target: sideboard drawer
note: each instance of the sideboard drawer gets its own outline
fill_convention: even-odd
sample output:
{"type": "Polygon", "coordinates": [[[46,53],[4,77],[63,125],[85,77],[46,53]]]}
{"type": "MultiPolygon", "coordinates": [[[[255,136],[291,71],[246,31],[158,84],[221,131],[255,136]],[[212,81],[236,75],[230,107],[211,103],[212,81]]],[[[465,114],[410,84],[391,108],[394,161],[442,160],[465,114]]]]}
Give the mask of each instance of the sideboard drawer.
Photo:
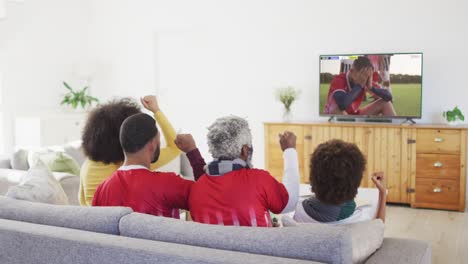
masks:
{"type": "Polygon", "coordinates": [[[442,154],[417,154],[417,161],[416,165],[417,169],[416,177],[419,178],[447,179],[459,180],[460,176],[460,155],[442,154]]]}
{"type": "Polygon", "coordinates": [[[436,153],[459,154],[460,152],[460,143],[461,143],[459,130],[441,129],[419,129],[417,132],[417,142],[416,149],[417,153],[436,153]]]}
{"type": "Polygon", "coordinates": [[[416,203],[425,203],[448,204],[458,204],[459,200],[459,182],[452,180],[418,179],[417,177],[416,182],[416,203]]]}

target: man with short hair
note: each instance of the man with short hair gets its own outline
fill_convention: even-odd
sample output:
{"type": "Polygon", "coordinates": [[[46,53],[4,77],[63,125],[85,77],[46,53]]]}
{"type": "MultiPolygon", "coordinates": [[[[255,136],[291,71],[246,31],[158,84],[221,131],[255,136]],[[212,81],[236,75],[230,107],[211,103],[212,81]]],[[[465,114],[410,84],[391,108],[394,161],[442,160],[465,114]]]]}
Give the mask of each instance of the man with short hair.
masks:
{"type": "Polygon", "coordinates": [[[154,119],[148,115],[141,113],[128,117],[123,123],[120,129],[120,141],[125,157],[124,164],[98,187],[94,196],[92,206],[125,206],[130,207],[136,212],[166,217],[179,218],[179,209],[188,209],[188,198],[193,182],[182,178],[174,173],[155,172],[149,170],[151,163],[158,161],[160,150],[160,136],[154,119]]]}
{"type": "Polygon", "coordinates": [[[395,116],[396,112],[392,103],[393,97],[390,91],[386,89],[382,89],[373,79],[374,68],[369,58],[360,55],[353,63],[352,68],[348,71],[335,76],[331,82],[324,111],[326,114],[361,115],[372,115],[395,116]],[[367,92],[374,95],[377,99],[368,105],[361,107],[367,92]]]}
{"type": "MultiPolygon", "coordinates": [[[[206,173],[200,177],[192,187],[189,199],[189,206],[192,219],[197,222],[211,224],[245,226],[259,226],[268,227],[272,226],[270,211],[276,214],[289,212],[294,210],[299,196],[299,174],[298,159],[296,149],[296,136],[290,132],[286,132],[280,136],[280,144],[284,154],[284,169],[283,184],[279,182],[267,171],[253,168],[251,161],[253,150],[251,133],[246,120],[235,116],[230,116],[217,119],[208,129],[208,146],[214,160],[206,166],[206,173]]],[[[201,159],[196,162],[191,158],[192,166],[197,173],[205,164],[201,159]]],[[[175,143],[185,152],[195,149],[194,144],[190,147],[184,148],[177,138],[175,143]]]]}

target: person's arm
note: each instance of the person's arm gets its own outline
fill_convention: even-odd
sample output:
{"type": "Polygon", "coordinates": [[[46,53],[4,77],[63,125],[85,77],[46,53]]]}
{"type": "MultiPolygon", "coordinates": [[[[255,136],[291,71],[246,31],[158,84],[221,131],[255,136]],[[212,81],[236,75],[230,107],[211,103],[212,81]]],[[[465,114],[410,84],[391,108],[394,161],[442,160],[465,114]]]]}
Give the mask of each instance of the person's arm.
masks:
{"type": "Polygon", "coordinates": [[[362,91],[362,87],[359,85],[354,85],[351,90],[352,91],[346,92],[343,90],[338,90],[333,93],[333,98],[341,111],[345,111],[359,95],[362,91]]]}
{"type": "Polygon", "coordinates": [[[381,98],[385,101],[388,102],[393,100],[393,98],[391,92],[389,90],[375,87],[372,87],[370,90],[371,92],[381,98]]]}
{"type": "Polygon", "coordinates": [[[283,151],[284,168],[283,183],[289,195],[287,204],[281,213],[286,213],[291,212],[295,210],[299,199],[299,191],[300,187],[299,178],[300,178],[299,171],[299,166],[298,157],[296,149],[296,136],[290,132],[286,132],[280,136],[280,145],[283,151]]]}
{"type": "Polygon", "coordinates": [[[373,173],[372,180],[378,189],[379,191],[379,200],[378,207],[375,219],[381,219],[385,224],[386,204],[387,193],[384,174],[383,172],[375,172],[377,173],[373,173]]]}
{"type": "Polygon", "coordinates": [[[146,96],[140,99],[144,107],[153,113],[156,121],[161,129],[166,142],[166,147],[162,148],[160,152],[160,156],[158,160],[150,165],[150,170],[154,170],[163,166],[167,164],[181,154],[180,150],[177,147],[174,142],[177,133],[166,117],[161,111],[158,104],[155,96],[146,96]]]}
{"type": "Polygon", "coordinates": [[[197,147],[192,135],[190,134],[178,134],[174,142],[178,148],[182,151],[186,153],[187,158],[188,158],[193,171],[195,182],[205,173],[205,168],[206,164],[197,147]]]}
{"type": "Polygon", "coordinates": [[[186,153],[188,159],[192,168],[194,176],[195,181],[197,181],[201,176],[205,174],[205,169],[206,163],[198,149],[198,148],[186,153]]]}

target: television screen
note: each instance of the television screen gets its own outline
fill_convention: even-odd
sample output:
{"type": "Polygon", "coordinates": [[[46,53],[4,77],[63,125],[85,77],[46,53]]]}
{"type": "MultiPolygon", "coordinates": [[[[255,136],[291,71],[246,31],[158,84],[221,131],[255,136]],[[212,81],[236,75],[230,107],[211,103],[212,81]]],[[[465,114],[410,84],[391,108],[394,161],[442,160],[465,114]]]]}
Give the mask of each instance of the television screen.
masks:
{"type": "Polygon", "coordinates": [[[320,116],[339,116],[348,115],[356,117],[409,118],[421,118],[422,84],[422,53],[402,53],[398,54],[363,54],[341,55],[320,55],[320,116]]]}

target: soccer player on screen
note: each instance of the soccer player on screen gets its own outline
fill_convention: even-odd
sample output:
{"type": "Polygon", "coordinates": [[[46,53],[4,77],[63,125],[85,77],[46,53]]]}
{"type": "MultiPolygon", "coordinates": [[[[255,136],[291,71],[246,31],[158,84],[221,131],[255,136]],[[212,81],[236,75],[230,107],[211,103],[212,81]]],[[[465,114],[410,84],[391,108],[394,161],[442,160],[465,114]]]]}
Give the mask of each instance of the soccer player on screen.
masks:
{"type": "Polygon", "coordinates": [[[330,85],[325,111],[326,114],[349,115],[356,115],[375,116],[379,115],[388,116],[395,116],[396,114],[392,101],[393,97],[390,91],[386,89],[382,89],[377,83],[373,81],[373,77],[374,69],[370,60],[366,57],[360,55],[353,63],[352,67],[348,72],[342,73],[334,77],[330,85]],[[360,106],[364,100],[366,92],[374,95],[377,99],[371,103],[363,107],[360,106]]]}

